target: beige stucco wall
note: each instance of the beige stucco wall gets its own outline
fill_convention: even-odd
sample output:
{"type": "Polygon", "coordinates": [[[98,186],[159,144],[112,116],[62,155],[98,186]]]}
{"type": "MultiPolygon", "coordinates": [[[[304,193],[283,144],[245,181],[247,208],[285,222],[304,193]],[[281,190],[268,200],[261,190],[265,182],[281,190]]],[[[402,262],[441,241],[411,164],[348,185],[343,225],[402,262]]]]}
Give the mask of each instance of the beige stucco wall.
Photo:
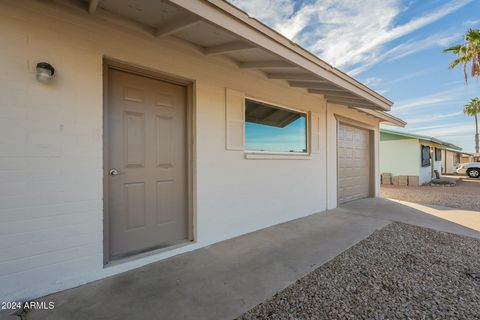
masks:
{"type": "Polygon", "coordinates": [[[421,161],[420,156],[420,146],[417,139],[403,139],[397,140],[380,141],[380,173],[390,173],[394,176],[403,175],[411,175],[420,176],[420,167],[421,161]]]}
{"type": "MultiPolygon", "coordinates": [[[[140,28],[102,21],[80,8],[68,9],[49,5],[45,2],[6,0],[0,4],[0,134],[0,242],[3,248],[0,252],[0,301],[34,297],[74,286],[121,272],[248,232],[331,208],[336,207],[336,114],[353,118],[372,127],[378,144],[378,124],[375,119],[342,106],[326,106],[322,96],[311,95],[300,89],[291,89],[285,82],[267,80],[264,75],[239,69],[234,63],[220,57],[206,57],[193,47],[168,39],[158,39],[140,28]],[[103,268],[103,141],[103,104],[102,73],[104,56],[195,81],[195,183],[197,241],[190,245],[103,268]],[[243,151],[225,151],[225,88],[231,88],[260,99],[303,110],[318,112],[324,125],[322,129],[321,153],[312,155],[309,160],[246,160],[243,151]],[[34,65],[41,61],[50,62],[56,69],[56,80],[50,85],[39,84],[35,79],[34,65]]],[[[375,175],[378,195],[378,170],[375,175]]]]}
{"type": "MultiPolygon", "coordinates": [[[[405,139],[381,141],[380,144],[380,173],[388,172],[395,176],[400,175],[414,175],[419,176],[419,183],[422,184],[429,183],[432,178],[432,169],[431,165],[423,167],[421,165],[421,145],[430,146],[432,151],[433,149],[440,146],[429,141],[425,141],[411,138],[413,139],[405,139]]],[[[444,152],[442,149],[442,160],[438,161],[435,161],[435,153],[431,154],[433,161],[434,169],[441,173],[444,165],[444,152]]]]}
{"type": "Polygon", "coordinates": [[[444,150],[445,157],[443,162],[445,167],[445,171],[447,174],[450,173],[455,173],[456,168],[459,163],[459,161],[457,158],[458,153],[452,151],[446,150],[444,150]]]}
{"type": "MultiPolygon", "coordinates": [[[[443,158],[442,156],[442,160],[438,161],[435,160],[435,149],[438,148],[442,150],[443,149],[441,145],[428,141],[420,140],[420,144],[423,145],[429,146],[433,152],[431,154],[434,167],[433,169],[438,171],[441,175],[443,163],[443,158]]],[[[420,176],[420,181],[422,184],[427,183],[431,181],[431,179],[435,177],[433,173],[432,174],[432,170],[431,166],[427,166],[429,167],[421,167],[420,176]]]]}

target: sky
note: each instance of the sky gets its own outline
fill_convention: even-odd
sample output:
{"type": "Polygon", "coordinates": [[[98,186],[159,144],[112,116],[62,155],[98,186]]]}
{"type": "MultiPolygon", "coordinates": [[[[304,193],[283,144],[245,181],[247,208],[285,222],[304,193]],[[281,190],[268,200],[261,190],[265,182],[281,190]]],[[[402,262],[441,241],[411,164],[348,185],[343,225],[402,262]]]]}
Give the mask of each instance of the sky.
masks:
{"type": "Polygon", "coordinates": [[[480,0],[258,0],[228,0],[233,4],[284,35],[329,63],[362,82],[394,102],[391,113],[408,122],[406,129],[384,126],[389,129],[427,135],[458,145],[466,152],[474,152],[474,118],[463,115],[463,106],[472,98],[480,95],[480,80],[470,79],[466,86],[461,68],[451,70],[447,67],[456,56],[443,53],[443,48],[462,43],[465,32],[470,28],[480,28],[480,0]]]}
{"type": "Polygon", "coordinates": [[[306,152],[307,148],[306,132],[306,117],[303,116],[282,128],[254,123],[246,121],[245,135],[246,150],[251,151],[293,152],[301,153],[306,152]]]}

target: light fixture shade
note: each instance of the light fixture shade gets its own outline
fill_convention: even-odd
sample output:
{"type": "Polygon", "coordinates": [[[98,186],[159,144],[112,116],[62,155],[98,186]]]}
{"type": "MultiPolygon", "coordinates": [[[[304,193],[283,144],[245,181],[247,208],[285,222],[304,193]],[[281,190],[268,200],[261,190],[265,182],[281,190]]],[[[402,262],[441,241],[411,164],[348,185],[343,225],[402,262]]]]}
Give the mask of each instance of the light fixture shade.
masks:
{"type": "Polygon", "coordinates": [[[55,68],[54,70],[53,66],[48,63],[44,62],[41,62],[36,64],[36,76],[37,80],[41,82],[46,83],[50,82],[53,78],[55,73],[55,68]]]}

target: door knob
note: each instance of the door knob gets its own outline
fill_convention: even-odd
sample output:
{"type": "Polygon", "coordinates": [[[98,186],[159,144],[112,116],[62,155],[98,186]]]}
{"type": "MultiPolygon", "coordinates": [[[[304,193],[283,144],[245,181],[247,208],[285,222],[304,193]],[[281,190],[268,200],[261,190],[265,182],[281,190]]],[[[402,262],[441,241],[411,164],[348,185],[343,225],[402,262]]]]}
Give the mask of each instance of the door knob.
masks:
{"type": "Polygon", "coordinates": [[[114,176],[119,175],[119,171],[116,169],[110,169],[109,171],[109,175],[114,176]]]}

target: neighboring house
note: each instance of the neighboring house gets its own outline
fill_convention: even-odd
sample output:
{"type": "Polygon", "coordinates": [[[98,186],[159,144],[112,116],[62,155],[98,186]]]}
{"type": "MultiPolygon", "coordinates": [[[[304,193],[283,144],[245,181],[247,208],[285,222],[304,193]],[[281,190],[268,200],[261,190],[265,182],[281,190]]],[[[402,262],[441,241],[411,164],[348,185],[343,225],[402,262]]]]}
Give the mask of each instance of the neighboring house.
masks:
{"type": "Polygon", "coordinates": [[[455,146],[451,147],[446,146],[446,149],[442,150],[442,160],[443,158],[442,167],[442,174],[455,174],[455,171],[459,164],[466,162],[472,162],[463,160],[470,157],[470,155],[461,151],[462,149],[455,146]]]}
{"type": "Polygon", "coordinates": [[[380,173],[390,173],[394,176],[406,175],[419,177],[419,184],[424,184],[430,182],[434,176],[435,169],[439,173],[446,172],[451,173],[452,166],[456,165],[456,152],[461,151],[461,148],[451,144],[432,137],[425,136],[404,132],[400,132],[383,129],[380,130],[380,173]]]}
{"type": "Polygon", "coordinates": [[[442,149],[442,174],[451,174],[455,173],[455,170],[461,161],[462,151],[449,148],[445,148],[447,149],[442,149]]]}
{"type": "Polygon", "coordinates": [[[473,162],[475,161],[475,158],[473,154],[466,153],[462,153],[460,163],[464,163],[473,162]]]}
{"type": "Polygon", "coordinates": [[[226,2],[217,0],[125,1],[25,1],[5,0],[0,2],[0,67],[0,173],[0,300],[5,301],[35,297],[109,276],[266,227],[336,207],[342,202],[379,195],[379,124],[383,122],[404,127],[404,122],[388,114],[391,102],[226,2]]]}

